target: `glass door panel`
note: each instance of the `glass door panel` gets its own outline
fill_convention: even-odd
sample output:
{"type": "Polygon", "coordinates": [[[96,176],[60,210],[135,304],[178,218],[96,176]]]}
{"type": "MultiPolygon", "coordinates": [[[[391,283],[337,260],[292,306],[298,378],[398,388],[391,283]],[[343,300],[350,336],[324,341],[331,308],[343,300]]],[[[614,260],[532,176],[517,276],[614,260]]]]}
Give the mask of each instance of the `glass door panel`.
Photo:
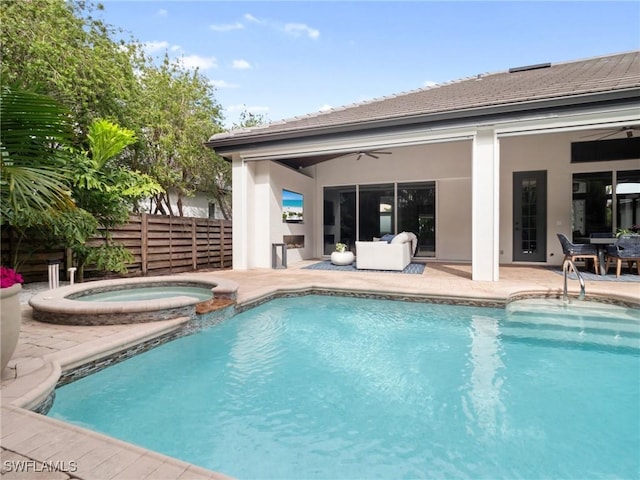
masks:
{"type": "Polygon", "coordinates": [[[435,257],[436,249],[435,243],[436,233],[436,206],[435,202],[436,194],[435,182],[417,182],[415,183],[402,183],[397,186],[398,202],[397,210],[398,216],[398,232],[406,231],[415,233],[418,238],[418,244],[416,256],[427,257],[435,257]]]}
{"type": "Polygon", "coordinates": [[[530,172],[513,172],[513,261],[520,261],[544,262],[546,258],[546,238],[547,234],[546,225],[547,221],[546,214],[546,185],[547,171],[532,171],[530,172]]]}
{"type": "Polygon", "coordinates": [[[356,188],[354,184],[349,186],[331,187],[325,187],[324,192],[323,233],[324,237],[323,252],[325,255],[329,255],[334,251],[336,243],[343,243],[347,244],[349,250],[355,251],[356,227],[356,188]]]}
{"type": "Polygon", "coordinates": [[[589,237],[592,233],[612,233],[612,172],[597,172],[573,174],[572,221],[573,240],[580,243],[579,238],[589,237]]]}
{"type": "Polygon", "coordinates": [[[637,230],[640,223],[640,170],[634,170],[630,171],[617,171],[616,194],[616,229],[637,230]]]}
{"type": "Polygon", "coordinates": [[[380,238],[383,234],[394,233],[394,226],[395,222],[394,211],[394,188],[393,184],[385,184],[383,185],[369,185],[359,186],[358,194],[359,216],[359,240],[370,241],[375,237],[380,238]]]}

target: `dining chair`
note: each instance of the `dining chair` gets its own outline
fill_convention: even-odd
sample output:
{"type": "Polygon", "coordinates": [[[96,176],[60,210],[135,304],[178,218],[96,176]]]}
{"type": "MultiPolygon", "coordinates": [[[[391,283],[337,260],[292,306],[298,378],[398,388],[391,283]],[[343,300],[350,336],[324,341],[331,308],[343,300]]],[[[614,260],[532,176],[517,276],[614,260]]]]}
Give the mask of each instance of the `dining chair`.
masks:
{"type": "Polygon", "coordinates": [[[621,235],[613,245],[608,245],[606,250],[607,256],[605,266],[605,271],[608,271],[610,264],[615,261],[616,263],[616,277],[620,277],[622,264],[623,261],[627,261],[630,271],[635,261],[638,275],[640,275],[640,235],[621,235]]]}
{"type": "Polygon", "coordinates": [[[557,235],[562,247],[563,252],[565,256],[563,260],[570,259],[574,261],[579,259],[584,260],[593,260],[595,273],[598,274],[599,268],[598,252],[596,246],[589,244],[573,244],[564,234],[558,233],[557,235]]]}

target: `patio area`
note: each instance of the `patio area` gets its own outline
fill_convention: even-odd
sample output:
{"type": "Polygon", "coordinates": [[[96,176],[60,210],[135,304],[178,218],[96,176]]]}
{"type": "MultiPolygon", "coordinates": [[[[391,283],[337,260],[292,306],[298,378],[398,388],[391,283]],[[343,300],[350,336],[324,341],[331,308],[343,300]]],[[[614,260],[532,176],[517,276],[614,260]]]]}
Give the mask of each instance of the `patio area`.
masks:
{"type": "MultiPolygon", "coordinates": [[[[49,324],[33,321],[29,305],[23,305],[23,322],[18,346],[9,365],[2,374],[2,478],[75,479],[220,479],[228,477],[117,440],[28,411],[48,390],[50,384],[56,382],[62,371],[97,361],[106,356],[174,332],[187,322],[187,318],[132,325],[83,327],[49,324]]],[[[429,297],[436,301],[463,303],[503,304],[512,298],[522,296],[562,296],[563,276],[549,268],[530,266],[500,266],[500,280],[496,282],[471,281],[471,265],[450,263],[428,263],[422,275],[379,272],[353,272],[304,269],[319,260],[297,262],[286,269],[262,269],[246,271],[225,270],[199,273],[202,277],[231,280],[238,283],[237,302],[240,307],[253,305],[280,293],[315,291],[352,292],[393,297],[429,297]]],[[[640,307],[640,282],[586,281],[586,299],[621,302],[632,307],[640,307]]],[[[574,297],[579,291],[578,281],[569,280],[569,292],[574,297]]]]}

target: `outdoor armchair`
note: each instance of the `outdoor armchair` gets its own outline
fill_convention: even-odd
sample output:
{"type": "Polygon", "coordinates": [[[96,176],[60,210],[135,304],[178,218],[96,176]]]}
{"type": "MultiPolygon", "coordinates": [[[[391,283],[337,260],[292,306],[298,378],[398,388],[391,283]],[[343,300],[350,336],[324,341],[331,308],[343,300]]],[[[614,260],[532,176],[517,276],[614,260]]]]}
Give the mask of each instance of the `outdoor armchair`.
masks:
{"type": "Polygon", "coordinates": [[[593,260],[594,264],[594,270],[597,275],[599,266],[598,253],[596,246],[589,244],[573,244],[564,234],[558,233],[557,235],[561,244],[564,255],[565,255],[564,260],[569,259],[573,261],[580,259],[581,260],[593,260]]]}
{"type": "Polygon", "coordinates": [[[605,271],[608,271],[610,265],[614,260],[616,263],[616,276],[619,277],[621,273],[622,262],[627,260],[630,271],[635,261],[638,275],[640,275],[640,235],[621,235],[618,239],[615,244],[607,246],[607,257],[605,267],[605,271]]]}

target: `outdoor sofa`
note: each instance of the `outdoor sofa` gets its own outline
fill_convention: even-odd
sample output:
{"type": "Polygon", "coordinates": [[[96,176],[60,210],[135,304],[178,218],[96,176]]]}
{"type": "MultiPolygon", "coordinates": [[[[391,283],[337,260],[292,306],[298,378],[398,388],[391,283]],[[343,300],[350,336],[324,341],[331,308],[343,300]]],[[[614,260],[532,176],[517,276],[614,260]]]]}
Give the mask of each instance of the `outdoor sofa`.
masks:
{"type": "Polygon", "coordinates": [[[417,237],[412,232],[403,232],[389,239],[384,237],[373,241],[356,241],[356,269],[403,271],[410,263],[417,244],[417,237]]]}

